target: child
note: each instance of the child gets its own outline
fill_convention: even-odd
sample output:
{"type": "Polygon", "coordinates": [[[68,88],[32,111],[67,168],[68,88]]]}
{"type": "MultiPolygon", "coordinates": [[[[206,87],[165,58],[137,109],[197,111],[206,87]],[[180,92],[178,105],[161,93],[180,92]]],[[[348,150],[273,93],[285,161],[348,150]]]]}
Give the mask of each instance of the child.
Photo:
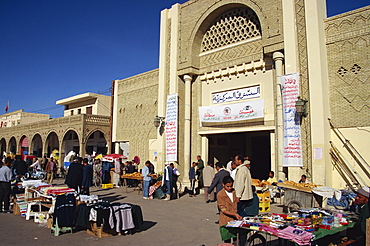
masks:
{"type": "MultiPolygon", "coordinates": [[[[229,221],[235,220],[241,220],[242,218],[237,212],[237,208],[236,195],[234,190],[233,189],[233,179],[229,176],[227,176],[223,178],[222,182],[223,188],[217,195],[217,203],[220,210],[220,214],[219,221],[220,226],[226,225],[229,221]]],[[[228,239],[224,240],[225,243],[231,243],[231,238],[235,239],[235,235],[229,235],[228,239]]],[[[222,238],[225,239],[226,237],[222,238]]]]}
{"type": "Polygon", "coordinates": [[[192,197],[194,196],[195,181],[196,181],[195,177],[196,173],[195,171],[196,163],[194,162],[193,161],[192,166],[189,171],[189,177],[191,188],[190,187],[190,192],[189,196],[192,197]]]}

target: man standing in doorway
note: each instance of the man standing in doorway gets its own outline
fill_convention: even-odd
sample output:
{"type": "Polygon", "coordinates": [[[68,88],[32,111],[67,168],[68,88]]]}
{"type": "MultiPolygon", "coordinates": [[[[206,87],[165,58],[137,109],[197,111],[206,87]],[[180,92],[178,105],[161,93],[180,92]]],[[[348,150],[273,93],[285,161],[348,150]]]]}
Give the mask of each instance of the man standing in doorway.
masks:
{"type": "Polygon", "coordinates": [[[200,155],[197,156],[196,168],[197,166],[198,181],[198,185],[196,193],[198,194],[200,193],[200,189],[204,186],[203,177],[204,161],[202,160],[200,155]]]}
{"type": "Polygon", "coordinates": [[[244,163],[244,156],[242,155],[237,155],[234,160],[236,165],[237,165],[236,170],[234,186],[236,193],[236,199],[238,204],[237,209],[238,207],[238,214],[244,217],[246,216],[245,212],[244,212],[247,207],[250,206],[253,201],[252,182],[252,180],[251,175],[246,163],[244,163]]]}

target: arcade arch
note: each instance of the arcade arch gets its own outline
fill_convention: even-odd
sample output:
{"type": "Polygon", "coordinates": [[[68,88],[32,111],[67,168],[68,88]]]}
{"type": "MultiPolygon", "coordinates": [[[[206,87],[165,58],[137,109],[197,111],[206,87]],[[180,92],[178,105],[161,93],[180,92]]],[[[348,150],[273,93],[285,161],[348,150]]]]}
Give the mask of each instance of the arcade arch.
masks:
{"type": "Polygon", "coordinates": [[[103,132],[99,130],[94,130],[96,131],[92,131],[88,136],[86,142],[86,153],[91,155],[91,154],[95,153],[96,154],[103,154],[103,155],[107,154],[107,141],[103,132]]]}
{"type": "Polygon", "coordinates": [[[76,131],[74,130],[68,130],[65,134],[63,138],[61,151],[66,154],[70,152],[70,151],[74,151],[77,155],[80,155],[80,144],[79,137],[76,131]]]}
{"type": "Polygon", "coordinates": [[[8,148],[8,152],[10,152],[14,154],[16,154],[17,146],[16,142],[16,138],[14,136],[10,138],[8,148]]]}
{"type": "Polygon", "coordinates": [[[32,139],[32,141],[30,147],[30,154],[38,157],[42,157],[42,140],[41,135],[37,133],[37,135],[36,133],[32,139]]]}
{"type": "Polygon", "coordinates": [[[19,144],[19,153],[22,154],[27,154],[28,156],[29,152],[29,142],[27,136],[23,135],[20,139],[19,144]]]}
{"type": "Polygon", "coordinates": [[[5,138],[2,138],[0,141],[0,148],[1,154],[2,156],[5,151],[6,153],[6,142],[5,138]]]}
{"type": "Polygon", "coordinates": [[[58,150],[59,153],[59,140],[58,135],[54,132],[50,132],[46,138],[44,148],[44,154],[48,156],[48,158],[51,154],[53,150],[58,150]]]}

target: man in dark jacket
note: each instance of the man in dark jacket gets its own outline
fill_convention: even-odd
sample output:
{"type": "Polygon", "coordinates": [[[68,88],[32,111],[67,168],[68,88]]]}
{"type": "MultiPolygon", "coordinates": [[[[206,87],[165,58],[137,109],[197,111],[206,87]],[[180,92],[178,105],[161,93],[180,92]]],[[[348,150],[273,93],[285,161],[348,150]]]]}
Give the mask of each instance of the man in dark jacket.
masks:
{"type": "Polygon", "coordinates": [[[82,186],[82,191],[81,193],[85,195],[90,195],[89,188],[90,187],[92,186],[93,168],[91,164],[90,166],[88,163],[88,159],[86,158],[84,158],[83,163],[84,168],[83,169],[83,174],[81,188],[82,186]]]}
{"type": "Polygon", "coordinates": [[[16,155],[16,157],[12,165],[13,173],[15,175],[19,178],[22,176],[27,172],[27,168],[28,168],[26,163],[23,159],[22,161],[21,155],[16,155]]]}
{"type": "Polygon", "coordinates": [[[78,156],[70,166],[68,170],[68,173],[65,182],[65,184],[67,184],[69,188],[73,188],[78,192],[82,191],[81,190],[82,179],[83,171],[82,158],[78,156]]]}
{"type": "Polygon", "coordinates": [[[208,189],[207,193],[209,194],[214,190],[212,189],[216,188],[216,196],[219,191],[223,189],[223,187],[222,182],[224,177],[229,176],[230,176],[230,173],[224,169],[222,164],[219,162],[217,162],[216,165],[216,170],[218,171],[215,175],[209,188],[208,189]]]}

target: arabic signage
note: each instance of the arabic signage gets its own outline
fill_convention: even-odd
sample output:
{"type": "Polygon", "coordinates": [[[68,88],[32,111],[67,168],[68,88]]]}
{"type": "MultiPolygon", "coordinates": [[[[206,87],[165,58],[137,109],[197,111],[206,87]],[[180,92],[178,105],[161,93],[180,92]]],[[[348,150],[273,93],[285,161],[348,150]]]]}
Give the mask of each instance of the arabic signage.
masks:
{"type": "Polygon", "coordinates": [[[179,94],[176,93],[169,95],[167,97],[166,120],[165,126],[166,138],[166,161],[168,162],[173,161],[177,161],[177,149],[178,127],[178,95],[179,94]]]}
{"type": "Polygon", "coordinates": [[[296,112],[295,104],[299,95],[299,73],[292,73],[294,74],[285,75],[280,77],[280,81],[282,86],[283,114],[283,118],[284,122],[283,124],[284,130],[284,141],[283,162],[283,166],[286,167],[298,166],[303,167],[302,158],[301,133],[300,124],[300,120],[299,116],[296,112]]]}
{"type": "Polygon", "coordinates": [[[201,122],[223,122],[238,121],[254,119],[259,118],[264,118],[264,98],[256,100],[245,102],[230,104],[209,106],[199,107],[199,116],[201,122]]]}
{"type": "Polygon", "coordinates": [[[236,101],[254,98],[258,98],[261,96],[260,93],[260,85],[256,86],[244,88],[233,90],[223,92],[215,93],[212,94],[212,100],[213,104],[236,101]]]}

